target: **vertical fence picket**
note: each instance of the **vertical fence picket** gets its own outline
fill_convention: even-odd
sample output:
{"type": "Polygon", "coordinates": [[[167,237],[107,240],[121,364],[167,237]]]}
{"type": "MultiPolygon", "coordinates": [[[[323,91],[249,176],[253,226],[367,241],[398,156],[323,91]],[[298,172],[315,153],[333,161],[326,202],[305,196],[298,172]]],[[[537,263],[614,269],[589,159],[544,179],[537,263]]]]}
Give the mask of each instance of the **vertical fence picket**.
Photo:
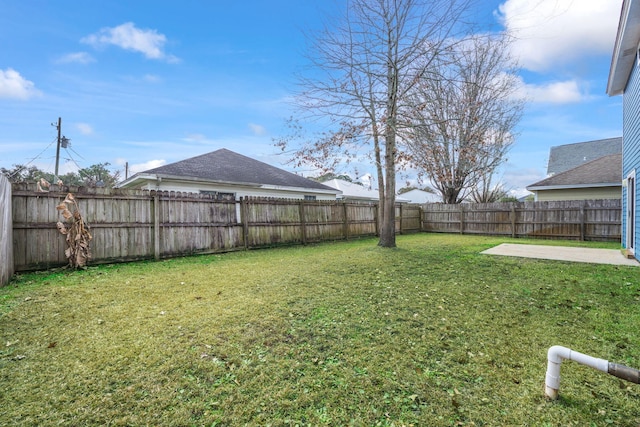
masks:
{"type": "Polygon", "coordinates": [[[303,200],[298,203],[299,207],[300,228],[301,240],[303,245],[307,245],[307,237],[306,239],[307,231],[306,227],[305,208],[305,204],[303,200]]]}
{"type": "Polygon", "coordinates": [[[155,260],[160,259],[161,255],[161,245],[160,240],[161,236],[160,223],[160,201],[159,196],[156,192],[153,196],[152,210],[153,226],[152,225],[153,233],[153,252],[155,260]]]}

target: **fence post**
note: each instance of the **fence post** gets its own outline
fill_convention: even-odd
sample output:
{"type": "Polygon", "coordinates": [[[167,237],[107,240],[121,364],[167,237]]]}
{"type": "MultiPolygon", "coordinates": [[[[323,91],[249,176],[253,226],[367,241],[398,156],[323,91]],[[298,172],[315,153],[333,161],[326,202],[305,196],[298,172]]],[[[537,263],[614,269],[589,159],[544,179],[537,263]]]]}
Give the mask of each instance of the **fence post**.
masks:
{"type": "Polygon", "coordinates": [[[6,285],[10,280],[15,270],[13,248],[13,230],[12,185],[4,175],[0,173],[0,204],[3,208],[0,213],[0,287],[6,285]]]}
{"type": "Polygon", "coordinates": [[[512,203],[511,207],[511,211],[510,215],[512,234],[512,238],[515,238],[516,236],[516,216],[515,203],[512,203]]]}
{"type": "Polygon", "coordinates": [[[299,207],[300,226],[301,228],[301,236],[302,244],[305,245],[307,244],[306,231],[306,226],[305,211],[304,206],[305,202],[306,201],[302,200],[298,203],[299,207]]]}
{"type": "Polygon", "coordinates": [[[464,206],[461,202],[460,205],[460,234],[464,234],[464,206]]]}
{"type": "Polygon", "coordinates": [[[154,252],[154,259],[159,260],[161,252],[160,251],[160,219],[159,196],[157,190],[153,196],[153,230],[154,252]]]}
{"type": "Polygon", "coordinates": [[[240,198],[241,208],[241,219],[240,219],[243,229],[243,239],[244,249],[247,250],[249,249],[249,242],[248,235],[249,231],[248,214],[248,197],[246,196],[240,198]]]}

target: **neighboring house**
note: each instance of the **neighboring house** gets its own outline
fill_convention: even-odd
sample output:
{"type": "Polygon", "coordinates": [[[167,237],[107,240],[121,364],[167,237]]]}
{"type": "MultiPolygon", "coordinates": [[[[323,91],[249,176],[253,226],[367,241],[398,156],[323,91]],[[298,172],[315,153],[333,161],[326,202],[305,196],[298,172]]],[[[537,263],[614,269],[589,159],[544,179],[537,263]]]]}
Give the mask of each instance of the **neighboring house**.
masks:
{"type": "Polygon", "coordinates": [[[621,174],[622,154],[613,154],[604,156],[565,171],[557,173],[545,179],[526,187],[528,191],[534,192],[536,201],[580,200],[597,199],[621,199],[621,174]]]}
{"type": "Polygon", "coordinates": [[[583,200],[592,199],[619,199],[621,195],[622,180],[621,169],[622,137],[611,138],[582,142],[550,147],[547,171],[547,178],[526,187],[528,191],[534,192],[535,201],[583,200]]]}
{"type": "Polygon", "coordinates": [[[607,86],[607,94],[611,96],[623,95],[623,138],[622,161],[622,177],[624,181],[622,196],[623,205],[622,226],[622,246],[628,255],[640,260],[640,253],[635,250],[639,242],[637,229],[640,224],[640,214],[637,208],[637,201],[640,196],[639,187],[636,183],[636,177],[640,170],[640,0],[623,0],[622,7],[607,86]]]}
{"type": "Polygon", "coordinates": [[[220,199],[237,200],[241,197],[263,197],[317,200],[336,200],[341,191],[242,155],[226,149],[221,149],[216,151],[173,163],[136,174],[116,186],[120,188],[200,193],[213,195],[220,199]]]}
{"type": "Polygon", "coordinates": [[[550,150],[547,171],[547,176],[549,176],[572,169],[586,163],[608,155],[619,154],[622,152],[622,137],[613,138],[582,142],[550,147],[550,150]]]}
{"type": "MultiPolygon", "coordinates": [[[[341,193],[338,197],[338,199],[349,201],[353,201],[373,203],[378,203],[379,199],[379,194],[378,190],[373,190],[360,184],[338,179],[333,179],[322,183],[337,190],[341,191],[341,193]]],[[[396,202],[401,203],[409,203],[409,200],[402,196],[396,196],[396,202]]]]}
{"type": "Polygon", "coordinates": [[[442,203],[442,197],[438,194],[433,193],[418,189],[414,189],[409,191],[408,191],[401,194],[401,197],[409,200],[410,203],[422,204],[429,203],[442,203]]]}

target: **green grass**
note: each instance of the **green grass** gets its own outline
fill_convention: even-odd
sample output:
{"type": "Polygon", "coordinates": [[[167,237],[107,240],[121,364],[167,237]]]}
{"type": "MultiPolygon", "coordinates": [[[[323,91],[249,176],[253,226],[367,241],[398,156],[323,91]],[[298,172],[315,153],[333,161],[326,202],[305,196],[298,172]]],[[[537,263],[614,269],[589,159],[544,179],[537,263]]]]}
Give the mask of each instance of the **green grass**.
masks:
{"type": "Polygon", "coordinates": [[[531,425],[536,426],[640,425],[640,391],[637,386],[567,360],[563,365],[559,400],[547,401],[543,395],[547,348],[558,345],[640,369],[640,268],[572,263],[482,255],[478,252],[502,242],[554,244],[497,238],[422,234],[398,237],[398,249],[381,249],[371,240],[194,257],[155,262],[101,266],[75,272],[60,271],[21,275],[0,291],[0,425],[28,425],[313,426],[473,426],[531,425]]]}

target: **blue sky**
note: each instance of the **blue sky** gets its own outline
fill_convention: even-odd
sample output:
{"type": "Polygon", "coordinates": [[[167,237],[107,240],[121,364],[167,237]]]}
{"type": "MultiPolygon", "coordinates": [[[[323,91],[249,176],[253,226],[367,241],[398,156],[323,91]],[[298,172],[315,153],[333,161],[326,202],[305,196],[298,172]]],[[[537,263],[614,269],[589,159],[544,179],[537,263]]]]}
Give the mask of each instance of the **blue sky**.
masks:
{"type": "MultiPolygon", "coordinates": [[[[293,113],[287,101],[295,88],[295,73],[304,68],[305,39],[302,32],[321,28],[323,16],[337,13],[344,6],[344,0],[244,0],[235,2],[183,0],[178,2],[113,0],[108,2],[27,0],[0,2],[0,167],[29,163],[50,171],[54,171],[56,128],[50,125],[62,117],[62,133],[71,140],[70,148],[61,152],[60,173],[106,161],[124,174],[124,163],[128,162],[131,173],[223,148],[290,170],[271,140],[284,134],[284,120],[293,113]]],[[[609,98],[605,91],[622,0],[495,0],[478,2],[476,16],[484,32],[509,28],[518,36],[513,48],[522,66],[521,93],[530,100],[517,130],[519,136],[499,176],[508,188],[521,193],[523,188],[545,177],[550,146],[620,136],[622,131],[622,97],[609,98]]],[[[413,178],[399,177],[399,187],[413,178]]]]}

